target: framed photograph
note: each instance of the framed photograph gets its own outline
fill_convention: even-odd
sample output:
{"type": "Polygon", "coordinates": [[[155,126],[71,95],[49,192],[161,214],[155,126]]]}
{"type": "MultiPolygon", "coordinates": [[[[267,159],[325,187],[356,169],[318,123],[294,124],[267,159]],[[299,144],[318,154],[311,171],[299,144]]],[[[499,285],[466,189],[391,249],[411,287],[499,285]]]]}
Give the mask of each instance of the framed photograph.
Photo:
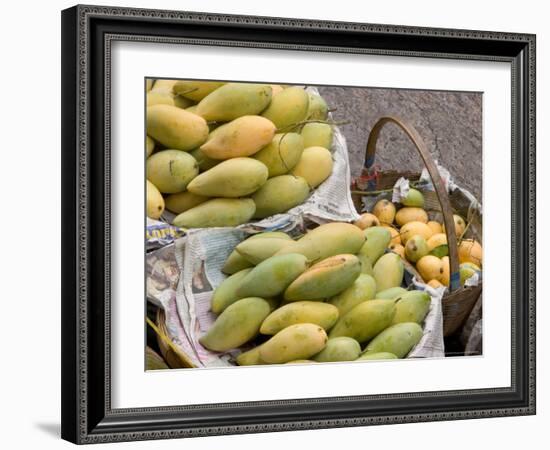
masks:
{"type": "Polygon", "coordinates": [[[62,12],[62,438],[78,444],[535,414],[535,35],[91,6],[75,6],[62,12]]]}

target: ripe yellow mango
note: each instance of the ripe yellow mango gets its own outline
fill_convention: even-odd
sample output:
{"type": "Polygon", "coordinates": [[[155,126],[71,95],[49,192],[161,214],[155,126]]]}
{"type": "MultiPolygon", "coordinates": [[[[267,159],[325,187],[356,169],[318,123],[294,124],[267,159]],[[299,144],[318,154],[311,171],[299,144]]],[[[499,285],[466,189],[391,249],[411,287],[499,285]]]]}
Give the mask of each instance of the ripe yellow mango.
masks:
{"type": "Polygon", "coordinates": [[[408,239],[405,248],[405,253],[407,260],[414,263],[418,261],[422,257],[428,254],[429,250],[428,245],[426,241],[421,235],[415,235],[408,239]]]}
{"type": "Polygon", "coordinates": [[[222,352],[239,347],[254,338],[258,333],[262,322],[271,312],[270,304],[265,299],[254,297],[240,299],[228,306],[218,317],[212,326],[199,340],[202,346],[210,350],[215,351],[222,352]]]}
{"type": "Polygon", "coordinates": [[[427,281],[427,285],[435,289],[439,288],[440,287],[444,287],[444,285],[439,281],[435,279],[433,279],[428,282],[427,281]]]}
{"type": "Polygon", "coordinates": [[[361,272],[361,265],[359,260],[355,255],[347,254],[342,254],[327,258],[317,263],[303,273],[291,283],[285,291],[284,298],[287,301],[312,300],[325,298],[329,298],[347,289],[359,276],[361,272]]]}
{"type": "Polygon", "coordinates": [[[386,299],[395,300],[403,294],[407,292],[408,292],[405,288],[399,287],[393,287],[376,293],[376,298],[379,299],[386,299]]]}
{"type": "Polygon", "coordinates": [[[423,335],[423,330],[419,324],[413,322],[411,323],[401,323],[390,326],[375,337],[367,346],[365,350],[365,355],[374,353],[387,352],[394,354],[399,358],[405,357],[420,340],[423,335]]]}
{"type": "Polygon", "coordinates": [[[422,222],[417,221],[413,221],[407,223],[401,227],[400,232],[400,236],[402,243],[402,245],[406,245],[407,241],[414,235],[419,235],[427,240],[432,236],[432,232],[430,228],[427,224],[422,222]]]}
{"type": "Polygon", "coordinates": [[[318,362],[329,362],[352,361],[358,358],[361,352],[360,344],[354,339],[346,336],[342,336],[340,337],[330,338],[327,343],[324,349],[313,357],[314,360],[318,362]]]}
{"type": "Polygon", "coordinates": [[[390,242],[391,236],[389,230],[383,227],[376,226],[370,227],[364,230],[365,240],[357,255],[363,264],[367,259],[373,267],[380,257],[384,254],[385,250],[390,242]]]}
{"type": "MultiPolygon", "coordinates": [[[[455,228],[455,232],[457,237],[460,238],[464,232],[465,231],[466,223],[464,219],[461,216],[454,214],[453,217],[455,228]]],[[[445,232],[445,226],[446,225],[442,224],[443,232],[445,232]]]]}
{"type": "Polygon", "coordinates": [[[361,214],[360,218],[354,222],[354,225],[364,230],[364,229],[377,226],[380,226],[380,222],[378,218],[373,214],[369,213],[364,213],[362,214],[361,214]]]}
{"type": "Polygon", "coordinates": [[[353,284],[342,292],[329,300],[329,303],[337,307],[340,315],[343,315],[360,303],[366,300],[370,300],[375,298],[376,288],[376,283],[373,277],[367,274],[360,274],[353,284]]]}
{"type": "Polygon", "coordinates": [[[446,257],[441,258],[443,272],[442,273],[438,279],[442,284],[448,287],[450,284],[450,261],[448,256],[444,256],[446,257]]]}
{"type": "Polygon", "coordinates": [[[271,101],[272,93],[271,87],[267,85],[248,83],[227,83],[210,93],[199,102],[196,113],[208,121],[228,122],[243,116],[258,114],[264,110],[271,101]]]}
{"type": "Polygon", "coordinates": [[[237,245],[235,249],[238,253],[252,264],[256,265],[278,252],[279,250],[293,242],[291,239],[283,239],[276,237],[271,238],[257,239],[248,239],[237,245]]]}
{"type": "Polygon", "coordinates": [[[467,240],[462,240],[458,248],[458,255],[460,263],[470,262],[476,265],[481,267],[482,263],[482,247],[479,242],[469,239],[467,240]]]}
{"type": "Polygon", "coordinates": [[[386,199],[380,199],[375,205],[372,212],[379,220],[381,224],[391,225],[395,219],[396,211],[395,205],[390,201],[386,199]]]}
{"type": "Polygon", "coordinates": [[[202,100],[206,96],[225,84],[224,82],[206,81],[185,80],[181,80],[174,83],[172,90],[176,94],[197,102],[202,100]]]}
{"type": "Polygon", "coordinates": [[[147,108],[147,134],[157,141],[169,148],[188,151],[198,147],[204,143],[207,139],[209,130],[206,122],[203,118],[178,107],[169,105],[156,104],[147,108]]]}
{"type": "Polygon", "coordinates": [[[284,87],[280,85],[276,84],[271,84],[272,92],[272,97],[276,95],[284,90],[284,87]]]}
{"type": "Polygon", "coordinates": [[[294,207],[304,202],[309,195],[309,186],[304,178],[291,175],[281,175],[269,179],[264,183],[262,187],[253,194],[252,198],[256,206],[255,218],[264,218],[276,214],[285,212],[294,207]]]}
{"type": "Polygon", "coordinates": [[[193,194],[212,197],[216,197],[233,198],[246,196],[258,190],[266,181],[268,177],[268,171],[266,166],[262,163],[252,158],[240,157],[224,161],[212,168],[195,177],[187,186],[187,190],[193,194]]]}
{"type": "MultiPolygon", "coordinates": [[[[296,124],[305,120],[308,111],[309,99],[307,92],[303,88],[297,87],[292,87],[282,91],[272,98],[267,108],[262,113],[262,115],[273,122],[278,129],[288,128],[291,125],[296,124]]],[[[284,131],[291,131],[290,129],[284,131]]]]}
{"type": "Polygon", "coordinates": [[[392,353],[386,352],[379,352],[375,353],[365,353],[360,356],[355,360],[357,361],[372,360],[383,360],[394,359],[398,359],[397,356],[392,353]]]}
{"type": "Polygon", "coordinates": [[[436,221],[428,221],[427,225],[429,226],[432,231],[433,236],[434,235],[438,234],[443,233],[443,229],[442,224],[436,221]]]}
{"type": "Polygon", "coordinates": [[[165,89],[152,89],[151,91],[147,92],[146,97],[146,103],[147,107],[160,104],[175,106],[174,95],[169,91],[165,89]]]}
{"type": "Polygon", "coordinates": [[[382,225],[382,227],[386,229],[390,232],[391,236],[390,244],[388,245],[397,244],[402,244],[401,236],[399,230],[391,226],[387,225],[382,225]]]}
{"type": "Polygon", "coordinates": [[[421,324],[429,311],[431,303],[431,297],[427,292],[414,290],[415,291],[409,291],[399,296],[396,301],[396,312],[392,322],[392,324],[407,322],[414,322],[421,324]]]}
{"type": "Polygon", "coordinates": [[[204,154],[200,148],[195,149],[189,152],[196,160],[199,166],[199,172],[205,172],[218,164],[223,160],[216,160],[208,157],[204,154]]]}
{"type": "Polygon", "coordinates": [[[260,349],[260,359],[271,364],[279,364],[291,361],[308,359],[322,350],[325,346],[328,340],[327,335],[324,329],[318,325],[307,323],[302,323],[289,326],[279,332],[263,344],[260,349]]]}
{"type": "Polygon", "coordinates": [[[260,329],[260,333],[268,335],[273,335],[285,328],[291,325],[302,323],[312,323],[320,326],[327,331],[335,324],[339,316],[338,309],[333,305],[326,303],[314,301],[299,301],[284,305],[271,313],[263,322],[260,329]]]}
{"type": "Polygon", "coordinates": [[[232,199],[221,198],[209,200],[180,214],[174,219],[173,224],[178,227],[189,228],[222,227],[230,227],[239,225],[250,221],[254,213],[255,209],[254,202],[250,199],[232,199]]]}
{"type": "Polygon", "coordinates": [[[179,214],[192,208],[210,199],[204,196],[194,194],[188,191],[184,191],[179,193],[171,194],[165,197],[166,208],[175,214],[179,214]]]}
{"type": "Polygon", "coordinates": [[[331,175],[333,167],[333,161],[332,156],[326,148],[318,146],[312,146],[304,149],[298,162],[291,172],[293,175],[303,177],[311,188],[317,187],[331,175]]]}
{"type": "Polygon", "coordinates": [[[214,159],[224,159],[247,156],[253,155],[263,147],[271,142],[275,134],[275,127],[272,122],[260,116],[255,116],[250,115],[241,117],[219,127],[210,133],[208,139],[200,148],[203,153],[208,157],[214,159]]]}
{"type": "Polygon", "coordinates": [[[332,126],[330,124],[320,123],[307,123],[302,127],[301,134],[304,140],[304,148],[320,146],[330,150],[332,146],[333,134],[332,126]]]}
{"type": "Polygon", "coordinates": [[[401,199],[401,204],[410,207],[416,207],[423,208],[424,204],[424,197],[422,193],[416,189],[410,188],[405,198],[401,199]]]}
{"type": "Polygon", "coordinates": [[[390,251],[391,251],[397,254],[401,257],[405,259],[406,258],[405,251],[405,247],[404,247],[400,244],[390,244],[388,247],[390,251]]]}
{"type": "Polygon", "coordinates": [[[390,325],[395,314],[396,308],[393,300],[377,299],[362,302],[343,315],[339,319],[329,333],[330,338],[342,336],[347,336],[352,338],[361,343],[368,341],[390,325]]]}
{"type": "Polygon", "coordinates": [[[242,280],[241,284],[237,290],[237,295],[242,297],[255,296],[261,296],[265,298],[269,298],[274,297],[284,292],[287,287],[307,269],[307,260],[303,255],[295,254],[286,254],[288,255],[273,256],[263,261],[259,264],[242,280]]]}
{"type": "Polygon", "coordinates": [[[155,147],[155,143],[153,139],[148,136],[146,136],[146,157],[148,157],[152,154],[155,147]]]}
{"type": "Polygon", "coordinates": [[[328,115],[328,106],[325,100],[318,94],[308,92],[309,101],[308,110],[306,116],[306,120],[326,120],[328,115]]]}
{"type": "Polygon", "coordinates": [[[260,357],[260,346],[257,346],[248,351],[242,353],[237,356],[236,361],[239,366],[256,365],[261,365],[265,364],[260,357]]]}
{"type": "Polygon", "coordinates": [[[236,293],[237,289],[244,278],[252,269],[248,268],[240,271],[228,277],[214,290],[211,301],[211,311],[216,314],[220,314],[224,310],[230,305],[241,298],[236,293]]]}
{"type": "Polygon", "coordinates": [[[269,177],[272,177],[285,174],[295,167],[302,155],[304,148],[303,143],[303,139],[299,133],[278,133],[273,137],[272,141],[253,156],[266,165],[269,171],[269,177]]]}
{"type": "Polygon", "coordinates": [[[444,273],[443,264],[441,259],[435,256],[431,255],[426,255],[417,261],[416,268],[423,280],[430,280],[434,279],[439,280],[444,273]]]}
{"type": "Polygon", "coordinates": [[[373,276],[376,282],[377,289],[381,291],[394,287],[399,287],[402,283],[404,272],[404,268],[402,260],[399,255],[390,252],[385,254],[379,258],[373,268],[373,276]]]}
{"type": "Polygon", "coordinates": [[[147,188],[146,192],[147,212],[147,216],[153,219],[159,219],[163,212],[164,212],[165,204],[164,200],[161,194],[154,184],[147,180],[146,181],[147,188]]]}
{"type": "Polygon", "coordinates": [[[280,250],[277,254],[295,253],[299,253],[307,257],[310,262],[316,261],[340,254],[356,254],[362,246],[365,241],[365,236],[362,230],[351,224],[340,222],[334,222],[321,225],[306,234],[293,244],[280,250]]]}
{"type": "Polygon", "coordinates": [[[147,179],[151,181],[162,193],[176,193],[184,191],[189,183],[198,173],[198,165],[195,159],[185,151],[175,150],[170,149],[161,151],[154,154],[149,157],[146,162],[146,171],[147,179]]]}
{"type": "Polygon", "coordinates": [[[437,247],[441,246],[442,245],[447,244],[447,239],[446,234],[442,233],[438,233],[433,235],[426,241],[428,248],[428,252],[430,252],[437,247]]]}
{"type": "Polygon", "coordinates": [[[398,210],[395,217],[395,221],[400,227],[410,222],[421,222],[427,224],[428,220],[428,216],[425,210],[421,208],[417,207],[405,207],[398,210]]]}

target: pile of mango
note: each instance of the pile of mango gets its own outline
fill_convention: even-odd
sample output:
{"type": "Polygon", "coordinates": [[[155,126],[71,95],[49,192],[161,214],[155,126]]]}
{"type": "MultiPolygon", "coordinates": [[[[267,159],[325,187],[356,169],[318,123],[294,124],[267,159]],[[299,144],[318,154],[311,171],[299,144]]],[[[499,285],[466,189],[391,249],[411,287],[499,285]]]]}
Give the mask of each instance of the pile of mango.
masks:
{"type": "MultiPolygon", "coordinates": [[[[413,264],[420,275],[427,284],[435,288],[443,286],[449,287],[450,281],[450,265],[448,253],[448,246],[444,224],[434,220],[430,220],[427,211],[423,208],[425,201],[423,194],[418,189],[410,188],[406,197],[397,205],[386,199],[379,200],[375,205],[370,213],[362,214],[356,225],[367,230],[371,227],[380,227],[390,233],[391,237],[388,247],[391,251],[413,264]]],[[[466,221],[460,215],[454,214],[453,216],[458,245],[460,280],[462,285],[477,272],[481,272],[482,262],[482,245],[474,239],[465,239],[464,235],[467,227],[466,221]]]]}
{"type": "Polygon", "coordinates": [[[334,165],[330,151],[333,135],[332,126],[327,122],[328,106],[322,97],[308,92],[301,87],[246,83],[228,83],[208,81],[166,80],[150,81],[147,86],[146,140],[147,156],[146,164],[147,180],[147,216],[156,219],[160,218],[165,208],[177,215],[172,223],[178,227],[193,228],[234,226],[284,212],[304,202],[313,190],[330,176],[334,165]]]}
{"type": "Polygon", "coordinates": [[[423,336],[422,323],[430,308],[431,298],[425,291],[403,289],[404,265],[400,256],[387,250],[391,237],[388,229],[378,226],[370,227],[364,230],[354,224],[339,222],[322,224],[295,240],[283,232],[265,232],[253,235],[237,245],[225,262],[222,271],[229,275],[215,290],[211,302],[211,309],[217,316],[213,325],[198,341],[210,351],[225,352],[245,346],[247,350],[237,355],[236,364],[243,365],[276,364],[303,362],[324,362],[404,358],[423,336]]]}

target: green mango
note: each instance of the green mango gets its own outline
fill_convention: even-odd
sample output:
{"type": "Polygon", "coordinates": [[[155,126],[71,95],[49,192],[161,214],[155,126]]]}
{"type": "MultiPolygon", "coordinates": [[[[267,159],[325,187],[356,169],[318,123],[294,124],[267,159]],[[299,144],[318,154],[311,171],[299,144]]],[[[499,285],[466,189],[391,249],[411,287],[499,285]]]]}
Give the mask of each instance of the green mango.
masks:
{"type": "Polygon", "coordinates": [[[409,291],[399,296],[396,302],[396,312],[392,324],[407,322],[414,322],[421,324],[428,313],[431,303],[431,297],[427,292],[414,290],[415,291],[409,291]]]}
{"type": "Polygon", "coordinates": [[[354,338],[343,336],[329,339],[324,349],[313,357],[314,360],[318,362],[329,362],[352,361],[357,359],[361,352],[360,344],[354,338]]]}
{"type": "Polygon", "coordinates": [[[389,327],[376,336],[367,346],[364,353],[369,354],[384,352],[392,353],[399,358],[404,358],[421,339],[423,335],[422,327],[418,324],[413,322],[411,323],[401,323],[395,324],[389,327]]]}
{"type": "Polygon", "coordinates": [[[191,100],[182,96],[176,95],[174,97],[174,105],[177,107],[188,110],[189,107],[194,106],[194,102],[191,100]]]}
{"type": "Polygon", "coordinates": [[[361,272],[361,266],[357,257],[351,254],[343,254],[330,257],[321,261],[314,265],[299,276],[288,286],[284,293],[284,299],[288,301],[313,300],[331,297],[343,291],[353,284],[359,276],[361,272]]]}
{"type": "Polygon", "coordinates": [[[225,310],[229,306],[241,298],[236,293],[236,291],[244,277],[253,269],[249,268],[246,268],[228,277],[214,290],[211,302],[211,309],[215,314],[219,314],[225,310]]]}
{"type": "Polygon", "coordinates": [[[260,352],[260,359],[271,364],[280,364],[297,360],[305,360],[320,352],[325,346],[328,339],[325,330],[318,325],[307,323],[303,323],[290,326],[282,330],[261,345],[260,352]]]}
{"type": "Polygon", "coordinates": [[[352,337],[360,343],[368,341],[390,325],[395,314],[396,308],[393,300],[380,300],[376,299],[362,302],[340,317],[338,321],[329,333],[330,338],[342,336],[352,337]]]}
{"type": "Polygon", "coordinates": [[[265,364],[260,357],[260,346],[257,346],[248,351],[242,353],[237,356],[236,361],[239,366],[257,365],[261,365],[265,364]]]}
{"type": "Polygon", "coordinates": [[[256,265],[275,254],[282,248],[294,241],[275,237],[274,238],[254,239],[248,239],[238,244],[235,250],[244,258],[254,265],[256,265]]]}
{"type": "Polygon", "coordinates": [[[200,172],[204,172],[212,168],[223,161],[219,160],[213,159],[205,155],[201,149],[198,148],[189,152],[196,160],[199,166],[200,172]]]}
{"type": "Polygon", "coordinates": [[[389,288],[382,291],[377,292],[375,296],[378,299],[387,299],[394,300],[396,299],[403,294],[407,292],[408,292],[407,289],[400,287],[392,287],[394,288],[389,288]]]}
{"type": "Polygon", "coordinates": [[[401,199],[400,203],[405,206],[423,208],[424,204],[424,197],[422,193],[416,189],[410,188],[405,198],[401,199]]]}
{"type": "Polygon", "coordinates": [[[327,331],[335,324],[339,316],[338,309],[332,305],[325,303],[313,301],[299,301],[284,305],[273,312],[264,320],[260,329],[260,333],[269,335],[273,335],[277,333],[288,326],[300,323],[312,323],[320,326],[327,331]]]}
{"type": "Polygon", "coordinates": [[[260,114],[274,123],[279,130],[289,128],[284,131],[292,131],[289,126],[296,124],[305,120],[308,111],[309,99],[307,92],[303,88],[297,87],[291,87],[282,91],[272,98],[268,108],[260,114]]]}
{"type": "Polygon", "coordinates": [[[271,142],[254,155],[254,158],[265,164],[268,169],[270,178],[276,176],[285,174],[295,167],[302,155],[304,148],[303,143],[303,139],[299,133],[277,133],[273,138],[271,142]]]}
{"type": "Polygon", "coordinates": [[[407,260],[414,263],[424,256],[428,254],[429,250],[426,240],[420,235],[414,235],[408,239],[405,248],[405,253],[407,260]]]}
{"type": "Polygon", "coordinates": [[[202,196],[193,194],[187,191],[178,193],[172,194],[166,196],[165,199],[166,208],[175,214],[179,214],[209,200],[209,198],[202,196]]]}
{"type": "Polygon", "coordinates": [[[295,254],[286,254],[288,255],[273,256],[263,261],[255,267],[242,281],[241,285],[237,290],[237,295],[244,297],[255,296],[261,296],[265,298],[269,298],[274,297],[280,294],[302,273],[307,269],[307,260],[303,255],[295,254]]]}
{"type": "Polygon", "coordinates": [[[161,193],[178,193],[184,191],[189,183],[197,176],[199,168],[195,159],[189,153],[179,150],[170,149],[157,152],[147,158],[146,165],[146,171],[147,179],[153,183],[161,193]]]}
{"type": "Polygon", "coordinates": [[[250,198],[237,199],[218,198],[209,200],[180,214],[173,220],[173,225],[184,228],[228,227],[236,226],[250,221],[255,211],[255,204],[250,198]]]}
{"type": "Polygon", "coordinates": [[[360,303],[366,300],[370,300],[375,298],[376,288],[376,283],[373,277],[367,274],[360,274],[353,284],[341,293],[330,299],[329,303],[337,307],[340,315],[343,315],[360,303]]]}
{"type": "Polygon", "coordinates": [[[371,266],[374,266],[378,259],[383,255],[391,240],[391,234],[387,228],[375,226],[364,229],[365,241],[358,254],[359,259],[368,267],[367,260],[371,266]]]}
{"type": "Polygon", "coordinates": [[[394,359],[398,359],[398,357],[392,353],[386,352],[380,352],[376,353],[365,353],[360,356],[355,360],[357,361],[370,360],[381,360],[394,359]]]}
{"type": "Polygon", "coordinates": [[[308,123],[304,125],[301,131],[302,136],[304,141],[304,148],[319,146],[330,150],[332,146],[333,134],[332,126],[330,124],[320,123],[314,123],[308,123]]]}
{"type": "Polygon", "coordinates": [[[381,291],[394,287],[398,287],[402,284],[404,272],[404,266],[400,256],[391,252],[380,257],[374,266],[373,271],[373,275],[376,281],[377,288],[381,291]]]}
{"type": "Polygon", "coordinates": [[[320,95],[312,93],[308,93],[309,101],[308,111],[305,117],[309,120],[326,120],[328,116],[328,107],[326,102],[320,95]]]}
{"type": "Polygon", "coordinates": [[[256,206],[256,210],[254,217],[259,219],[274,215],[279,213],[283,213],[305,201],[309,195],[309,186],[304,178],[291,175],[280,175],[267,180],[262,187],[251,196],[256,206]]]}
{"type": "Polygon", "coordinates": [[[210,329],[199,340],[202,346],[212,351],[223,352],[239,347],[254,338],[258,333],[262,322],[271,313],[271,306],[266,300],[256,297],[250,297],[248,298],[243,298],[228,306],[218,317],[210,329]]]}

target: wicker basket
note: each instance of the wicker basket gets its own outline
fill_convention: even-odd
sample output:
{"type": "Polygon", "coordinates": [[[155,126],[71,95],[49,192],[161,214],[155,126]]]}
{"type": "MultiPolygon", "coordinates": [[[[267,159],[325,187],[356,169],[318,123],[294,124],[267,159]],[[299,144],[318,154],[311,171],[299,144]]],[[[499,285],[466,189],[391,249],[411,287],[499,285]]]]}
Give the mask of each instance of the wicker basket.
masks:
{"type": "MultiPolygon", "coordinates": [[[[459,329],[467,318],[482,290],[481,283],[474,287],[460,287],[460,280],[457,242],[453,217],[453,213],[457,213],[466,218],[469,224],[465,238],[472,238],[481,243],[481,217],[477,209],[471,208],[471,201],[461,190],[456,189],[449,195],[442,180],[436,165],[430,155],[424,142],[416,130],[400,118],[389,116],[380,118],[373,128],[369,136],[366,151],[365,164],[361,177],[353,182],[352,195],[354,203],[358,211],[362,211],[362,191],[375,191],[392,189],[396,181],[401,177],[417,181],[421,174],[408,171],[374,171],[376,145],[381,129],[388,123],[392,123],[398,126],[410,139],[415,146],[425,165],[431,178],[435,192],[424,190],[425,206],[431,220],[444,221],[449,251],[451,283],[442,300],[444,325],[444,336],[451,335],[459,329]]],[[[405,261],[407,270],[415,275],[419,281],[424,281],[412,266],[405,261]]]]}
{"type": "Polygon", "coordinates": [[[168,331],[166,327],[166,317],[164,312],[160,307],[157,312],[156,321],[156,327],[157,341],[162,355],[169,367],[173,369],[178,368],[194,368],[196,367],[187,356],[175,345],[173,343],[168,336],[168,331]]]}

